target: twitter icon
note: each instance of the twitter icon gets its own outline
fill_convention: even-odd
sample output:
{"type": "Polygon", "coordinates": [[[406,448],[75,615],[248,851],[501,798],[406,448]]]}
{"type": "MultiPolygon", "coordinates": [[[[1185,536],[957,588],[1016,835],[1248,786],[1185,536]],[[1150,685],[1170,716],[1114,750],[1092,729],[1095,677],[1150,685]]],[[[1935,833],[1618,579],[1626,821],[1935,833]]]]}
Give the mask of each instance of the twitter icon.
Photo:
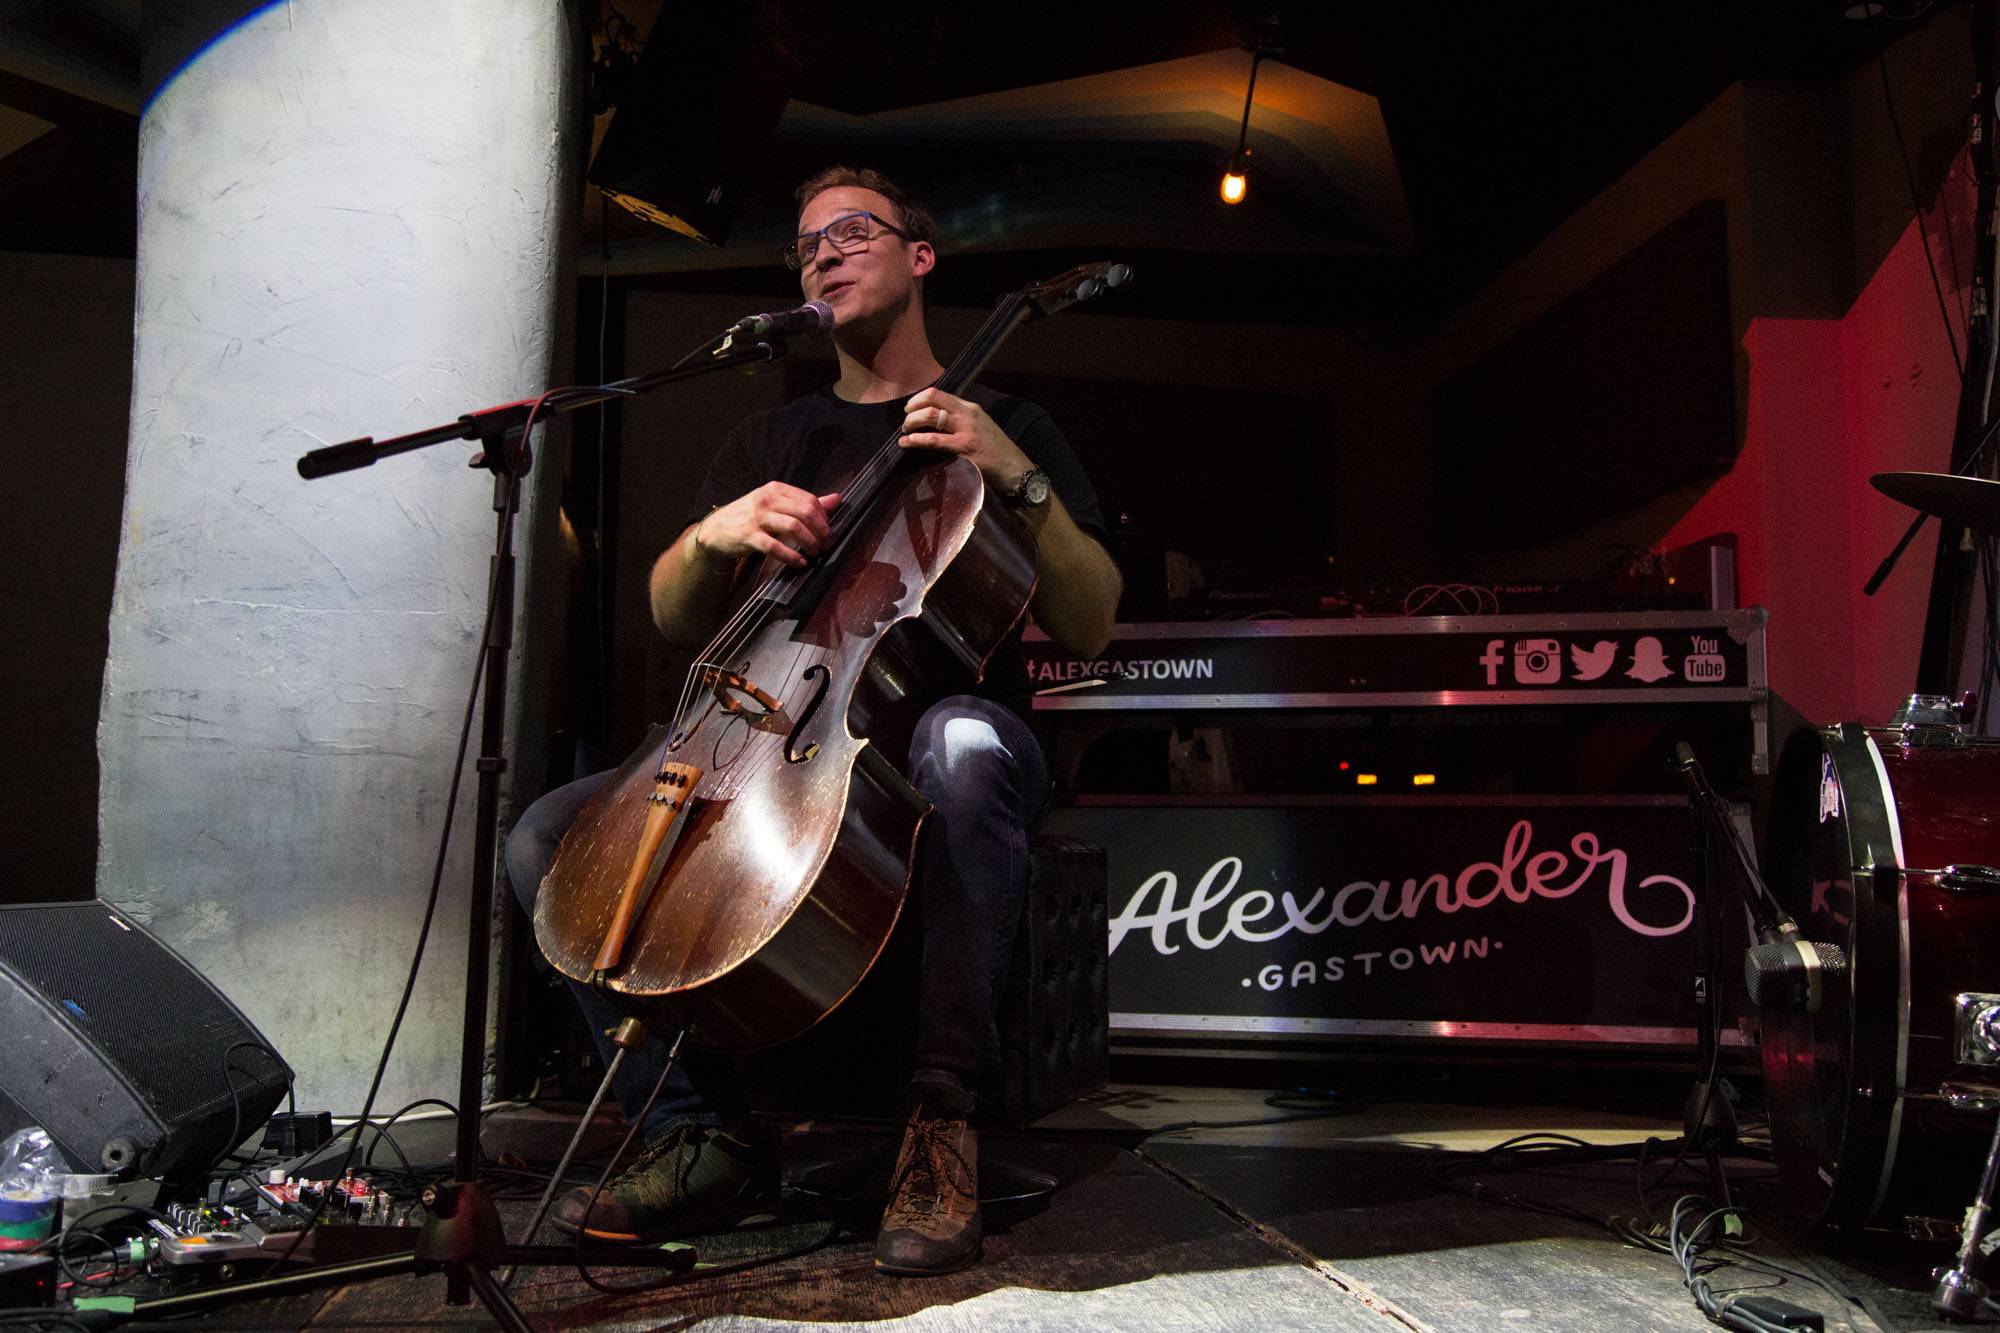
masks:
{"type": "Polygon", "coordinates": [[[1574,671],[1574,679],[1581,681],[1596,680],[1606,675],[1616,661],[1618,645],[1612,641],[1598,641],[1593,647],[1587,650],[1578,645],[1570,644],[1569,651],[1574,671]]]}

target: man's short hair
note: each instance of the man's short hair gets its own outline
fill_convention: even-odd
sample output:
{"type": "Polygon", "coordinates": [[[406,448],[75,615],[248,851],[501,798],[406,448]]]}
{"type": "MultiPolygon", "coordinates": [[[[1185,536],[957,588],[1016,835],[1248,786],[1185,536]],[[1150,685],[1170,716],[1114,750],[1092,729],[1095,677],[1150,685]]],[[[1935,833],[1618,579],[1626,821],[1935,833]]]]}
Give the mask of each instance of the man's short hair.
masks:
{"type": "Polygon", "coordinates": [[[873,169],[834,165],[815,174],[800,185],[795,193],[797,213],[801,216],[814,197],[829,189],[846,187],[867,189],[883,196],[897,211],[898,217],[892,220],[911,242],[921,241],[936,246],[936,230],[934,220],[926,209],[909,192],[885,175],[873,169]]]}

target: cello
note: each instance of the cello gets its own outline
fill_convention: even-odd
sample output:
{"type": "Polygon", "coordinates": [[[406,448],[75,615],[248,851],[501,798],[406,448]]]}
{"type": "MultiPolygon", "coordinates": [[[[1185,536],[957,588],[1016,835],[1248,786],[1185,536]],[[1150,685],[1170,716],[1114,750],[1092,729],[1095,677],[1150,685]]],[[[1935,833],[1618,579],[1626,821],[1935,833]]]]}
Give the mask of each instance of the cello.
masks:
{"type": "MultiPolygon", "coordinates": [[[[848,487],[826,550],[802,569],[766,561],[751,589],[690,668],[671,721],[658,727],[587,803],[563,839],[535,901],[536,942],[558,971],[617,995],[620,1007],[659,1025],[684,1027],[705,1047],[742,1052],[777,1043],[809,1030],[855,989],[886,945],[906,898],[928,804],[898,769],[918,718],[929,701],[979,679],[989,656],[1024,615],[1036,585],[1036,539],[967,460],[906,450],[892,434],[848,487]]],[[[1008,294],[935,385],[962,395],[1011,332],[1029,318],[1051,315],[1130,280],[1126,265],[1099,262],[1008,294]]]]}

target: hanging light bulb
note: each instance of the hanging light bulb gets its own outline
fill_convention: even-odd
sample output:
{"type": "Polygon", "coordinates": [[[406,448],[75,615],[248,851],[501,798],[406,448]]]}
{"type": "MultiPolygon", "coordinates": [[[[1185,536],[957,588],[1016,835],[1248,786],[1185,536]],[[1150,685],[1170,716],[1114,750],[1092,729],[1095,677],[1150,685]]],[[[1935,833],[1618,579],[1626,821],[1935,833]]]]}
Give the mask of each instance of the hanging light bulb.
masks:
{"type": "Polygon", "coordinates": [[[1247,161],[1250,155],[1246,142],[1248,126],[1258,68],[1268,51],[1261,47],[1254,54],[1247,87],[1244,107],[1239,133],[1239,143],[1226,168],[1220,184],[1220,196],[1224,203],[1231,205],[1239,204],[1247,195],[1247,161]]]}
{"type": "Polygon", "coordinates": [[[1247,192],[1247,179],[1245,171],[1247,153],[1239,153],[1230,159],[1221,181],[1220,196],[1224,203],[1233,205],[1242,202],[1247,192]]]}

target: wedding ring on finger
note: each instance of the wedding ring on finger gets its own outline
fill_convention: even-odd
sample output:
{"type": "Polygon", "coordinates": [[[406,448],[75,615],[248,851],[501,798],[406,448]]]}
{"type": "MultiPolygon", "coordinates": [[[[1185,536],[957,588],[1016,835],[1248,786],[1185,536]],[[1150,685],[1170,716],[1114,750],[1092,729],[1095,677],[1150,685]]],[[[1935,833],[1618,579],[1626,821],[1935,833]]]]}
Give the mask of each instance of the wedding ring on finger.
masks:
{"type": "Polygon", "coordinates": [[[946,426],[948,418],[946,409],[938,407],[934,409],[937,414],[936,421],[933,429],[935,433],[947,433],[946,426]]]}

